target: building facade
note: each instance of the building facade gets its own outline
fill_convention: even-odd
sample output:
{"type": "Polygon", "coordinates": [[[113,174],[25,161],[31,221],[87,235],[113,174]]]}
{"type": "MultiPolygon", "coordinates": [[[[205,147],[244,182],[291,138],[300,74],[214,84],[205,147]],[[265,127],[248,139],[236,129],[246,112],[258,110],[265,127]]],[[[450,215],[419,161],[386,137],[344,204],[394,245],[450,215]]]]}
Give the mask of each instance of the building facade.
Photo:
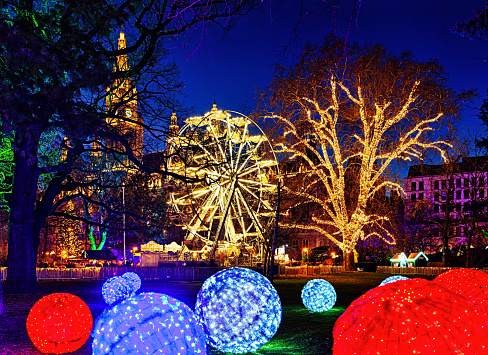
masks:
{"type": "Polygon", "coordinates": [[[488,157],[467,157],[455,163],[436,165],[417,165],[411,166],[407,176],[404,180],[405,188],[405,204],[407,213],[420,205],[424,205],[424,227],[434,231],[434,235],[440,238],[441,228],[448,228],[451,247],[465,243],[468,235],[479,237],[486,224],[488,193],[488,157]]]}

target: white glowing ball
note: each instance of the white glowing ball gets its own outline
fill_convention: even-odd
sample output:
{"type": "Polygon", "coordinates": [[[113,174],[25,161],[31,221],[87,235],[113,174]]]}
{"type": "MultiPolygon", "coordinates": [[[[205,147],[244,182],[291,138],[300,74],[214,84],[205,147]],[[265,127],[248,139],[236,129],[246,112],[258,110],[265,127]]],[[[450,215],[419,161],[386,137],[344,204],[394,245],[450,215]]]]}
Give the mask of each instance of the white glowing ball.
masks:
{"type": "Polygon", "coordinates": [[[321,279],[313,279],[306,284],[302,290],[301,296],[304,306],[308,309],[313,312],[322,312],[330,310],[334,305],[337,299],[337,296],[334,287],[330,283],[325,280],[321,279]]]}
{"type": "Polygon", "coordinates": [[[223,352],[240,353],[255,351],[268,342],[275,334],[280,324],[282,316],[282,308],[279,296],[269,280],[260,274],[249,269],[236,267],[227,269],[219,272],[207,279],[202,286],[197,297],[195,312],[203,324],[208,344],[223,352]]]}
{"type": "Polygon", "coordinates": [[[407,280],[410,278],[403,276],[399,275],[395,275],[393,276],[388,277],[381,282],[379,286],[382,286],[389,283],[398,281],[407,280]]]}

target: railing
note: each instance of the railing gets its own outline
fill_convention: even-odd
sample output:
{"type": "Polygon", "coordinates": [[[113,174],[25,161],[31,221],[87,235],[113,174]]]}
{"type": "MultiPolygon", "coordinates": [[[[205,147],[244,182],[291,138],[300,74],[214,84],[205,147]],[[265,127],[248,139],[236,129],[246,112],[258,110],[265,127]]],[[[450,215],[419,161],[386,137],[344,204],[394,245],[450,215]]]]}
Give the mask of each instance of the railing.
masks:
{"type": "Polygon", "coordinates": [[[413,274],[434,275],[438,275],[453,268],[449,267],[405,267],[383,266],[377,266],[377,271],[375,271],[379,273],[398,274],[413,274]]]}
{"type": "MultiPolygon", "coordinates": [[[[73,279],[80,280],[84,279],[89,280],[105,280],[111,277],[118,276],[130,271],[138,274],[143,280],[160,279],[178,281],[203,281],[220,270],[218,267],[90,267],[86,268],[36,268],[37,280],[68,280],[73,279]]],[[[6,280],[7,274],[7,268],[0,268],[0,280],[6,280]]]]}
{"type": "Polygon", "coordinates": [[[294,267],[290,266],[286,266],[280,265],[280,276],[288,276],[303,277],[309,275],[320,275],[333,273],[344,272],[343,266],[320,265],[316,266],[300,266],[294,267]]]}

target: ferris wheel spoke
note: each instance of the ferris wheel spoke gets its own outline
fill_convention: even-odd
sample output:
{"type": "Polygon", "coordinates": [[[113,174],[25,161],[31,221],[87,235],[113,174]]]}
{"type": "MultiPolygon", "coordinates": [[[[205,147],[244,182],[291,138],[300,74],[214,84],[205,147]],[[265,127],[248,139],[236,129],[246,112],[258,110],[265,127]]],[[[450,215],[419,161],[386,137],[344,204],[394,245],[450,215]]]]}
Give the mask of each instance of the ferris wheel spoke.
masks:
{"type": "Polygon", "coordinates": [[[210,119],[208,122],[208,126],[210,127],[211,131],[213,134],[216,144],[214,144],[218,147],[218,151],[220,152],[220,163],[222,163],[227,162],[225,153],[222,148],[222,145],[217,133],[216,133],[211,121],[210,119]]]}
{"type": "Polygon", "coordinates": [[[239,174],[240,174],[242,169],[246,166],[248,162],[251,158],[255,152],[256,152],[260,145],[263,141],[264,140],[260,140],[255,146],[249,153],[245,160],[241,165],[239,169],[237,169],[236,173],[239,174]]]}
{"type": "Polygon", "coordinates": [[[256,229],[256,233],[263,239],[264,238],[263,233],[263,229],[261,224],[257,218],[257,216],[254,210],[249,206],[248,202],[244,197],[241,192],[239,188],[236,192],[237,193],[238,193],[240,198],[244,205],[250,218],[256,229]]]}
{"type": "Polygon", "coordinates": [[[246,136],[248,129],[248,122],[246,121],[243,132],[241,142],[240,140],[238,154],[236,160],[236,171],[237,169],[237,165],[241,158],[241,154],[244,146],[249,144],[248,143],[246,140],[246,136]]]}
{"type": "Polygon", "coordinates": [[[242,237],[245,241],[247,238],[247,232],[245,223],[244,218],[244,216],[240,200],[240,198],[239,194],[236,194],[235,198],[235,202],[237,214],[236,219],[239,223],[242,231],[242,237]]]}
{"type": "Polygon", "coordinates": [[[264,200],[263,200],[258,196],[251,190],[246,186],[242,184],[239,184],[240,187],[242,187],[242,189],[246,191],[250,194],[266,208],[269,210],[272,210],[272,207],[264,200]]]}

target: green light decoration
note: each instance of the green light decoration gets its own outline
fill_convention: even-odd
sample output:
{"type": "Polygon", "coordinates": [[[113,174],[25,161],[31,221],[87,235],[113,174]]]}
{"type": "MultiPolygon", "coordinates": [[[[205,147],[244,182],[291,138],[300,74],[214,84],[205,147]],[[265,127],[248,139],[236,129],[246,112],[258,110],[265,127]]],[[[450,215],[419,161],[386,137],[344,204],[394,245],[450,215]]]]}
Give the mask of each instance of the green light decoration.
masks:
{"type": "Polygon", "coordinates": [[[482,233],[485,238],[488,238],[488,232],[486,230],[482,229],[482,233]]]}
{"type": "Polygon", "coordinates": [[[4,209],[9,210],[8,203],[8,195],[11,193],[12,189],[14,166],[14,156],[12,148],[13,137],[13,133],[0,132],[0,209],[4,209]]]}

